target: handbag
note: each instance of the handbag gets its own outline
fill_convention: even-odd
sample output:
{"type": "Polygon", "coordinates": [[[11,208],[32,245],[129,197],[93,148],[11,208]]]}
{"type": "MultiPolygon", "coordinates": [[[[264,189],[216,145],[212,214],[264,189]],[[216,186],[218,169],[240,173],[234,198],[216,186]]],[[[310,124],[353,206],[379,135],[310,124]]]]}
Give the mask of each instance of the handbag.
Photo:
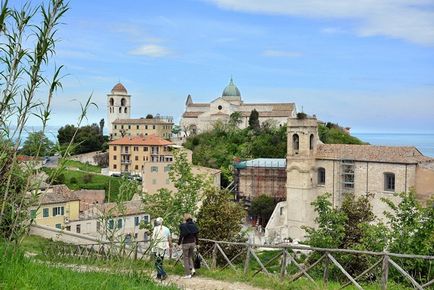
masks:
{"type": "Polygon", "coordinates": [[[195,270],[196,269],[200,269],[201,267],[201,258],[198,253],[197,253],[195,257],[193,262],[195,270]]]}

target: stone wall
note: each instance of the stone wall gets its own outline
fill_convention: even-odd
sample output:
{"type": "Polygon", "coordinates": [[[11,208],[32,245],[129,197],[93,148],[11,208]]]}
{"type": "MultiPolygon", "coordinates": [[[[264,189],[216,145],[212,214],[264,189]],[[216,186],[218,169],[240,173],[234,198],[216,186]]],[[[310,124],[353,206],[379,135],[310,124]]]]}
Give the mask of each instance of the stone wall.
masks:
{"type": "Polygon", "coordinates": [[[103,241],[97,239],[97,238],[86,235],[75,233],[70,232],[51,227],[40,225],[34,225],[36,224],[30,226],[30,234],[33,235],[40,236],[44,238],[51,239],[55,241],[60,241],[71,244],[96,244],[100,242],[107,242],[103,241]]]}
{"type": "Polygon", "coordinates": [[[92,165],[98,165],[95,161],[93,157],[100,154],[107,154],[107,153],[99,151],[94,151],[96,152],[91,152],[87,153],[79,154],[71,156],[69,159],[77,161],[84,163],[88,163],[92,165]]]}

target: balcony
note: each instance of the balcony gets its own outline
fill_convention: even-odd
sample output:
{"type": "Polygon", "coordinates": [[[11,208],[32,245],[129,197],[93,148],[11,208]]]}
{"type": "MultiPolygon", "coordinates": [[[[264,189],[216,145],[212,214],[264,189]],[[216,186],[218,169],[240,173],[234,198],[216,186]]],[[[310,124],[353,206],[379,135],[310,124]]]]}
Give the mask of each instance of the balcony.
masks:
{"type": "Polygon", "coordinates": [[[121,160],[121,164],[130,164],[131,162],[131,160],[129,159],[123,159],[125,160],[121,160]]]}

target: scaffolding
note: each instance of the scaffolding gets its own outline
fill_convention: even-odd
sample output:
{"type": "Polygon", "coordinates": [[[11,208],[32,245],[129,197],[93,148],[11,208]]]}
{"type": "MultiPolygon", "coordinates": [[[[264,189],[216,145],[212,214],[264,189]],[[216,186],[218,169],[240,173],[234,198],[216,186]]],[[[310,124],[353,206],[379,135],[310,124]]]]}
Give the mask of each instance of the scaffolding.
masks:
{"type": "Polygon", "coordinates": [[[277,201],[281,201],[286,199],[286,159],[256,159],[238,163],[234,165],[235,170],[234,187],[237,199],[238,200],[243,199],[248,203],[255,197],[262,194],[265,194],[272,197],[277,201]]]}

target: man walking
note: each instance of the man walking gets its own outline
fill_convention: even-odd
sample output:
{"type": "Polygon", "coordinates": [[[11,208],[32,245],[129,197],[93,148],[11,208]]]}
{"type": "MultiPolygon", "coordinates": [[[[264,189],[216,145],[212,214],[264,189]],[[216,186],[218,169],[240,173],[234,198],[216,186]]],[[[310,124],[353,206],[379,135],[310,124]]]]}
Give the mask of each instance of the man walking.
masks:
{"type": "Polygon", "coordinates": [[[198,236],[199,230],[195,223],[193,222],[192,217],[189,213],[184,213],[184,222],[179,227],[180,234],[179,235],[178,245],[182,245],[183,257],[185,274],[184,278],[188,279],[192,277],[195,273],[193,261],[193,256],[194,250],[198,242],[198,236]]]}
{"type": "Polygon", "coordinates": [[[163,267],[163,262],[165,254],[167,250],[172,248],[172,243],[170,230],[165,226],[163,224],[163,218],[159,217],[155,220],[155,225],[153,231],[151,243],[153,244],[152,251],[154,254],[155,261],[155,265],[157,272],[157,279],[164,280],[167,276],[167,275],[163,267]]]}

